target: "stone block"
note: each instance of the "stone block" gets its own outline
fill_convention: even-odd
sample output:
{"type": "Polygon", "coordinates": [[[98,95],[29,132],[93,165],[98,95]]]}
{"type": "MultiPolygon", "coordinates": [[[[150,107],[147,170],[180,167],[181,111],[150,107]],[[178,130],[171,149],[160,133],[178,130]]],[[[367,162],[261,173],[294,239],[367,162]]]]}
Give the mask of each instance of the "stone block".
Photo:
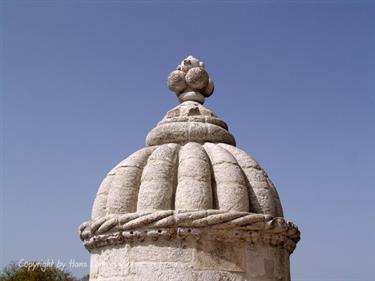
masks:
{"type": "Polygon", "coordinates": [[[210,240],[200,240],[196,242],[196,247],[193,252],[193,265],[194,269],[203,270],[231,271],[238,272],[245,272],[245,251],[243,243],[234,243],[210,240]]]}
{"type": "Polygon", "coordinates": [[[130,262],[144,262],[148,261],[161,262],[190,262],[192,258],[192,250],[186,242],[182,240],[176,240],[170,241],[161,240],[157,241],[147,241],[139,243],[132,245],[130,252],[130,262]]]}
{"type": "Polygon", "coordinates": [[[130,277],[132,281],[182,281],[180,280],[189,281],[194,281],[191,265],[189,263],[169,262],[131,262],[131,273],[130,277]]]}
{"type": "Polygon", "coordinates": [[[125,244],[125,245],[114,246],[106,247],[102,248],[101,252],[99,253],[99,257],[96,261],[97,263],[99,280],[102,278],[108,278],[119,277],[128,275],[130,270],[129,253],[129,245],[125,244]]]}

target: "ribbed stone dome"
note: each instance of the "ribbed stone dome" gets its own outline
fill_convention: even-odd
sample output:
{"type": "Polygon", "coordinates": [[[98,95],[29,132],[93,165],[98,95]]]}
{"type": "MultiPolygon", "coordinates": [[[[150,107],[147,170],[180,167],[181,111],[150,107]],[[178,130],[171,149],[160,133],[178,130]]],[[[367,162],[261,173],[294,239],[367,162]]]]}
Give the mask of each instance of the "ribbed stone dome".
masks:
{"type": "Polygon", "coordinates": [[[289,257],[300,238],[298,227],[283,218],[283,213],[278,193],[266,173],[252,157],[236,146],[235,138],[230,134],[227,124],[203,105],[206,98],[212,95],[215,87],[201,61],[189,56],[168,76],[168,87],[176,93],[180,104],[166,113],[165,117],[146,136],[146,147],[137,151],[114,167],[105,177],[99,188],[93,206],[91,220],[81,223],[79,230],[80,238],[91,254],[90,281],[126,280],[143,281],[205,281],[226,280],[231,281],[290,280],[289,269],[289,257]]]}
{"type": "Polygon", "coordinates": [[[143,211],[170,210],[209,210],[214,209],[228,211],[248,212],[283,217],[282,210],[277,191],[265,172],[253,158],[240,149],[234,146],[235,140],[227,129],[227,125],[202,105],[193,101],[186,101],[168,112],[161,122],[148,135],[147,142],[149,146],[134,153],[111,170],[104,179],[97,194],[91,218],[96,219],[107,215],[131,213],[143,211]]]}

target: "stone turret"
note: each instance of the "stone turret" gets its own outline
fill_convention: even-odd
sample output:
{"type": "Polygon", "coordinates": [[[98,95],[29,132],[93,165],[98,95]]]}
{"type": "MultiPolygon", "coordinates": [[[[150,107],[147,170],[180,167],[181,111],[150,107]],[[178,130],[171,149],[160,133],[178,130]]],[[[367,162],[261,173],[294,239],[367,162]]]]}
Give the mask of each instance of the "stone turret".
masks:
{"type": "Polygon", "coordinates": [[[277,191],[265,172],[253,158],[235,145],[235,138],[229,133],[227,124],[202,105],[205,99],[213,93],[214,85],[201,61],[189,56],[168,76],[168,87],[177,94],[180,104],[168,112],[146,138],[146,147],[134,153],[116,166],[107,174],[98,190],[92,211],[92,219],[80,225],[80,237],[91,255],[90,281],[169,281],[186,280],[209,281],[220,280],[257,281],[290,280],[289,255],[293,252],[300,237],[297,227],[283,218],[283,211],[277,191]]]}

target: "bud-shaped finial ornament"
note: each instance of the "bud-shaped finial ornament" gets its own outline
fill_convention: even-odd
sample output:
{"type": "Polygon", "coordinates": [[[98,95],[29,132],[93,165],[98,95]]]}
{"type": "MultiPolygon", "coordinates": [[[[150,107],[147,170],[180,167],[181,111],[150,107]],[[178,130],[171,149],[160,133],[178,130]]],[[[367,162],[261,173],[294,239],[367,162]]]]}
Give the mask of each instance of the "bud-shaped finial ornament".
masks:
{"type": "Polygon", "coordinates": [[[177,70],[171,72],[168,77],[168,87],[171,91],[175,92],[181,102],[188,101],[195,101],[203,104],[205,97],[209,97],[213,93],[214,89],[214,83],[210,78],[204,67],[204,63],[200,61],[192,56],[188,56],[187,58],[182,61],[180,65],[177,66],[177,70]]]}

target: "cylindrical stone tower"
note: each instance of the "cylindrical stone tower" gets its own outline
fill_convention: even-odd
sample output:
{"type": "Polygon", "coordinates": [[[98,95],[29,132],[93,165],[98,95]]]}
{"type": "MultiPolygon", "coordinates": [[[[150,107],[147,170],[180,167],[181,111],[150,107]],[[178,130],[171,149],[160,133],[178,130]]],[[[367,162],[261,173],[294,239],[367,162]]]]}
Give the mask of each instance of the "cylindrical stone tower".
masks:
{"type": "Polygon", "coordinates": [[[147,136],[146,147],[134,153],[111,170],[104,179],[98,190],[92,211],[92,219],[80,225],[80,237],[91,255],[90,281],[217,281],[290,281],[289,255],[293,252],[300,237],[297,227],[284,219],[279,197],[273,184],[265,172],[254,159],[235,145],[235,138],[229,133],[227,124],[203,106],[204,99],[213,93],[214,86],[206,71],[203,63],[189,55],[168,77],[168,87],[177,94],[180,104],[169,112],[147,136]]]}

